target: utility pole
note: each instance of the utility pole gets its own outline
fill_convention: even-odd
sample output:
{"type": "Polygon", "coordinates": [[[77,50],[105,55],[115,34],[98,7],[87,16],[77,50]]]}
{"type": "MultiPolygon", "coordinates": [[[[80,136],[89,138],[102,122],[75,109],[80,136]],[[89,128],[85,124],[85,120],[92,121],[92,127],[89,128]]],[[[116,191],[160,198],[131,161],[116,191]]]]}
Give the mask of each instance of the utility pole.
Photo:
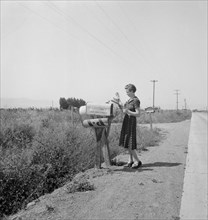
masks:
{"type": "Polygon", "coordinates": [[[159,82],[156,80],[151,80],[152,83],[153,81],[153,110],[155,106],[155,82],[159,82]]]}
{"type": "Polygon", "coordinates": [[[178,112],[178,100],[179,90],[174,90],[176,91],[175,96],[176,94],[176,108],[178,112]]]}
{"type": "Polygon", "coordinates": [[[187,110],[187,106],[186,99],[184,99],[184,109],[187,110]]]}

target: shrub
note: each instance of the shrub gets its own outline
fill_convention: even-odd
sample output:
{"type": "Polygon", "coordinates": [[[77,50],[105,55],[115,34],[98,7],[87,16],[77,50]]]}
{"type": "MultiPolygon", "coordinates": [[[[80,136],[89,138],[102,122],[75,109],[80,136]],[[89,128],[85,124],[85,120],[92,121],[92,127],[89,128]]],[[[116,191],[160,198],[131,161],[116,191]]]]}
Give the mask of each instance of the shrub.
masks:
{"type": "Polygon", "coordinates": [[[68,184],[66,188],[67,188],[67,192],[69,193],[80,192],[86,191],[90,191],[95,189],[94,185],[92,184],[87,180],[83,181],[73,181],[68,184]]]}
{"type": "Polygon", "coordinates": [[[34,136],[35,132],[33,128],[33,127],[28,124],[14,124],[13,127],[6,127],[1,129],[0,132],[0,144],[2,147],[3,148],[11,148],[15,146],[20,147],[18,148],[23,148],[27,147],[28,144],[31,143],[32,140],[34,136]]]}

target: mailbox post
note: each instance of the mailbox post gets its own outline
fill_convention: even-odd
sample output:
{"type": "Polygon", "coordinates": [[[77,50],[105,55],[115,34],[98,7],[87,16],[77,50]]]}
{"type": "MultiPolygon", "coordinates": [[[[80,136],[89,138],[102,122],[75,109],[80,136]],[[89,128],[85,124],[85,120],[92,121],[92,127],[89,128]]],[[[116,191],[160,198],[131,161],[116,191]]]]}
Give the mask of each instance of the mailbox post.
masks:
{"type": "Polygon", "coordinates": [[[79,112],[81,116],[89,117],[88,118],[89,119],[82,120],[82,125],[87,128],[90,127],[94,129],[97,143],[96,150],[95,167],[99,169],[101,168],[101,157],[102,153],[106,167],[108,167],[111,165],[110,156],[109,142],[108,138],[110,130],[111,123],[113,118],[113,104],[95,105],[97,104],[88,104],[85,106],[81,106],[79,112]]]}
{"type": "Polygon", "coordinates": [[[155,111],[153,107],[149,107],[145,108],[146,113],[150,114],[149,115],[150,121],[150,128],[152,131],[152,113],[156,112],[155,111]]]}

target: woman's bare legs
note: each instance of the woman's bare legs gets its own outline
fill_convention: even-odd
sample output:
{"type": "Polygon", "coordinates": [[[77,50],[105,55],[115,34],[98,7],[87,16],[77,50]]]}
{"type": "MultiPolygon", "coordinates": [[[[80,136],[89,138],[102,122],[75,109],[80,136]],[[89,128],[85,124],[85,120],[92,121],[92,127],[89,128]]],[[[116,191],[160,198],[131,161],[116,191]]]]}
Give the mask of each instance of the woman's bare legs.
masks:
{"type": "Polygon", "coordinates": [[[135,149],[133,150],[129,148],[128,147],[129,155],[129,162],[133,162],[133,157],[138,163],[140,161],[138,157],[137,153],[135,149]]]}
{"type": "Polygon", "coordinates": [[[134,149],[135,150],[130,150],[132,151],[132,155],[137,162],[139,162],[140,161],[137,154],[136,150],[134,149]]]}
{"type": "Polygon", "coordinates": [[[129,147],[128,149],[129,153],[129,163],[133,162],[133,156],[132,151],[129,147]]]}

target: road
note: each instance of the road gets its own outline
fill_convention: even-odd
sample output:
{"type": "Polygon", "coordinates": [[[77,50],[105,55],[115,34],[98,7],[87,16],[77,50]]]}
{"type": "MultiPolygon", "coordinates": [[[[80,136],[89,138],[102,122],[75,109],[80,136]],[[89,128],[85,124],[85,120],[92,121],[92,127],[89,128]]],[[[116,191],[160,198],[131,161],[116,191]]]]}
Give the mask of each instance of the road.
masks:
{"type": "Polygon", "coordinates": [[[191,219],[196,220],[196,219],[201,220],[208,219],[207,211],[208,209],[207,199],[208,197],[207,185],[208,181],[207,176],[207,147],[208,149],[207,142],[207,125],[208,127],[207,113],[193,113],[192,115],[188,147],[188,153],[186,163],[183,191],[181,204],[180,217],[181,220],[191,219]]]}

